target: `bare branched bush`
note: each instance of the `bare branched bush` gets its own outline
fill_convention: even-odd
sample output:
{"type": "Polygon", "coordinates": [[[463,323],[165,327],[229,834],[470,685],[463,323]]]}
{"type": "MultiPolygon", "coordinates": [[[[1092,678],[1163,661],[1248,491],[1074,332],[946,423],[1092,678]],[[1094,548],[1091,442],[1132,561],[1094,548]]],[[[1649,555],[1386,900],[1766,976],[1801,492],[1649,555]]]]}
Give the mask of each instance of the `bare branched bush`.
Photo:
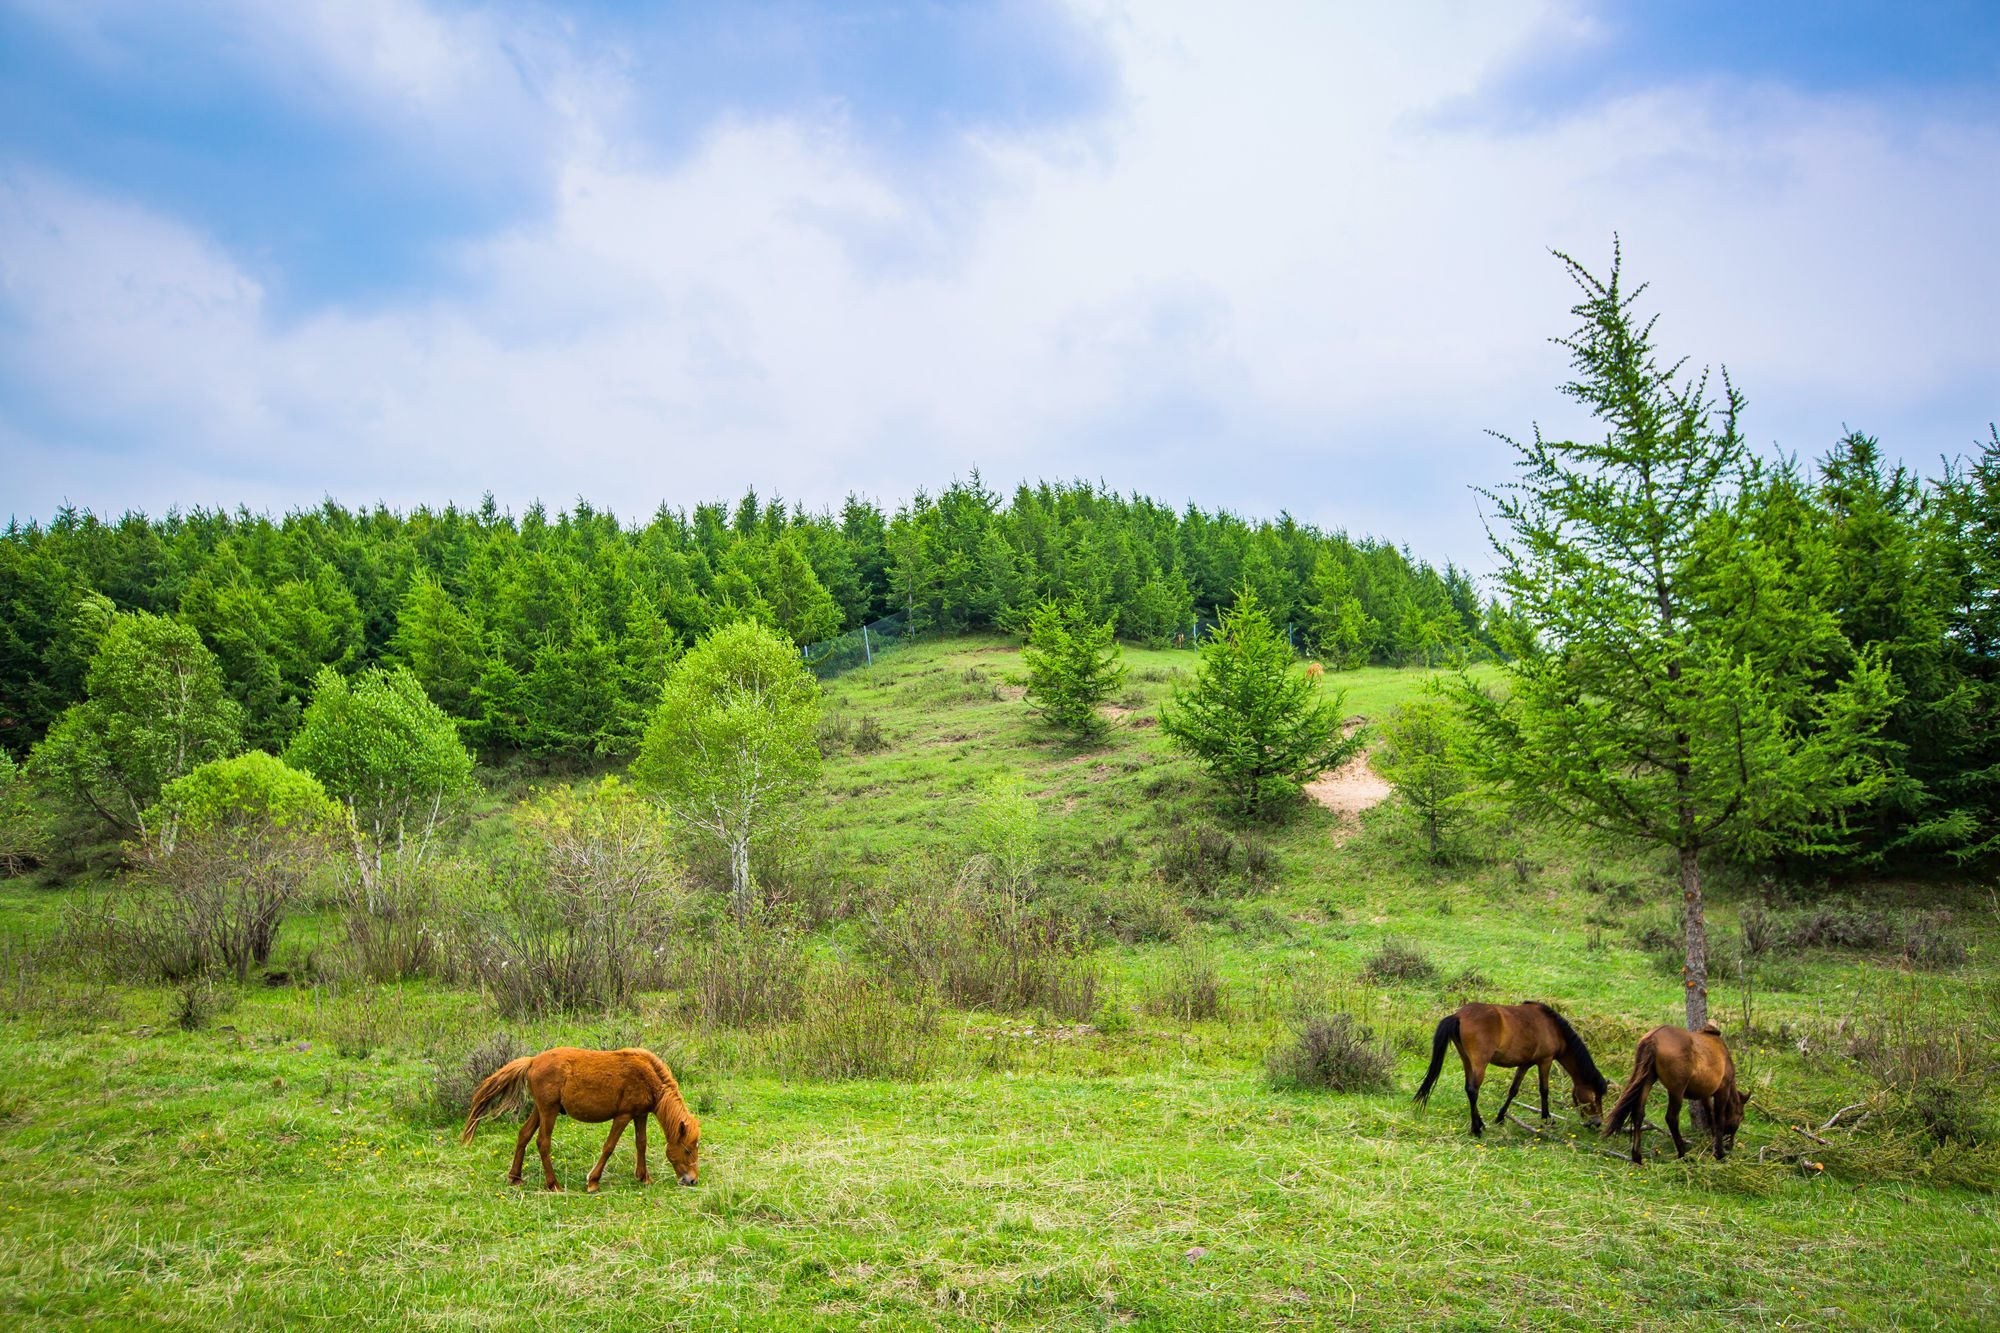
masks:
{"type": "Polygon", "coordinates": [[[1267,1075],[1274,1086],[1349,1092],[1382,1090],[1390,1085],[1395,1059],[1388,1043],[1377,1038],[1373,1030],[1344,1012],[1303,1015],[1294,1020],[1288,1038],[1272,1050],[1267,1060],[1267,1075]]]}
{"type": "Polygon", "coordinates": [[[1186,1022],[1202,1021],[1222,1017],[1227,1009],[1225,986],[1210,952],[1193,944],[1186,944],[1176,951],[1165,970],[1146,996],[1145,1007],[1149,1013],[1186,1022]]]}
{"type": "Polygon", "coordinates": [[[463,1121],[474,1093],[484,1079],[505,1064],[527,1052],[512,1034],[497,1031],[470,1045],[456,1044],[432,1050],[429,1059],[431,1075],[421,1100],[412,1108],[416,1118],[434,1123],[455,1125],[463,1121]]]}
{"type": "Polygon", "coordinates": [[[1430,958],[1418,947],[1397,939],[1386,939],[1364,965],[1361,976],[1373,984],[1431,980],[1437,976],[1437,968],[1430,958]]]}
{"type": "Polygon", "coordinates": [[[787,1066],[799,1076],[819,1080],[858,1078],[920,1081],[934,1074],[944,1051],[938,1003],[930,993],[921,991],[912,1002],[901,1001],[886,980],[848,968],[832,968],[814,975],[808,988],[804,1014],[786,1033],[782,1051],[787,1066]]]}
{"type": "Polygon", "coordinates": [[[978,857],[967,863],[942,891],[927,886],[928,874],[898,901],[870,912],[866,932],[870,947],[889,972],[957,1007],[997,1011],[1042,1010],[1057,1016],[1085,1021],[1097,1011],[1100,971],[1086,923],[1055,905],[1030,903],[1020,894],[994,884],[994,869],[988,858],[978,857]]]}
{"type": "Polygon", "coordinates": [[[852,748],[856,754],[872,754],[888,748],[890,741],[876,717],[872,715],[864,715],[854,729],[852,748]]]}
{"type": "Polygon", "coordinates": [[[489,991],[508,1016],[603,1009],[629,1003],[640,990],[660,986],[665,979],[674,924],[686,897],[685,883],[669,845],[667,826],[655,807],[615,779],[608,778],[589,788],[559,787],[521,805],[515,819],[523,850],[493,870],[489,910],[471,917],[461,931],[463,964],[489,991]]]}
{"type": "Polygon", "coordinates": [[[683,949],[676,967],[694,1012],[706,1023],[731,1027],[754,1027],[790,1020],[803,1011],[807,962],[803,941],[785,925],[754,919],[745,923],[728,922],[718,927],[709,937],[683,949]]]}
{"type": "Polygon", "coordinates": [[[392,855],[383,858],[373,877],[343,876],[337,881],[336,896],[352,961],[361,974],[373,981],[395,981],[419,976],[442,975],[448,971],[448,923],[454,905],[482,878],[482,868],[464,862],[392,855]]]}

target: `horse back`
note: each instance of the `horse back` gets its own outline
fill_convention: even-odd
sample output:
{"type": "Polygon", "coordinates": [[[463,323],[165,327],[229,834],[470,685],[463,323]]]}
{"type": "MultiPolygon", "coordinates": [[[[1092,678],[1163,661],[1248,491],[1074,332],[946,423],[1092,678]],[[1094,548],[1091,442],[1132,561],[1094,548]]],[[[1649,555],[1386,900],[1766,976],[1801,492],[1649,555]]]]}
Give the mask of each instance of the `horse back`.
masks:
{"type": "Polygon", "coordinates": [[[1512,1067],[1554,1058],[1565,1044],[1543,1005],[1532,1002],[1504,1006],[1477,1002],[1463,1005],[1457,1012],[1462,1037],[1468,1045],[1486,1053],[1487,1062],[1505,1067],[1512,1067]]]}
{"type": "Polygon", "coordinates": [[[1671,1090],[1694,1098],[1706,1098],[1734,1083],[1733,1058],[1719,1030],[1709,1023],[1700,1033],[1670,1025],[1658,1027],[1649,1035],[1655,1045],[1655,1062],[1660,1082],[1671,1090]]]}
{"type": "Polygon", "coordinates": [[[605,1051],[559,1046],[541,1053],[530,1068],[530,1080],[538,1103],[546,1102],[575,1119],[594,1122],[622,1115],[642,1115],[652,1110],[671,1081],[662,1062],[649,1052],[636,1049],[605,1051]]]}

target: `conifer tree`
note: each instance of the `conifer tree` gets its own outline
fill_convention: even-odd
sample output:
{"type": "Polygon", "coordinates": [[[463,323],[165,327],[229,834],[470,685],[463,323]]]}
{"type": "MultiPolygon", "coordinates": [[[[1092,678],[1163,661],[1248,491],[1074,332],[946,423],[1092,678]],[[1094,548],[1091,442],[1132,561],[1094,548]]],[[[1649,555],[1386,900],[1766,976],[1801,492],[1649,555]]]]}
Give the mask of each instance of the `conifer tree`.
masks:
{"type": "Polygon", "coordinates": [[[1201,762],[1227,791],[1234,807],[1245,814],[1270,815],[1297,796],[1306,781],[1346,761],[1360,746],[1360,738],[1341,736],[1341,692],[1323,697],[1320,686],[1299,669],[1282,631],[1274,627],[1254,591],[1246,586],[1238,591],[1233,609],[1223,612],[1219,629],[1203,641],[1193,683],[1175,689],[1170,704],[1161,711],[1161,729],[1175,746],[1201,762]]]}
{"type": "Polygon", "coordinates": [[[1510,645],[1506,689],[1492,693],[1463,675],[1453,687],[1475,730],[1474,754],[1485,775],[1526,814],[1675,852],[1684,923],[1686,1014],[1691,1028],[1707,1021],[1707,943],[1702,882],[1702,853],[1719,846],[1754,855],[1781,849],[1831,850],[1844,844],[1841,813],[1874,794],[1881,782],[1873,741],[1891,697],[1884,669],[1846,643],[1835,617],[1810,595],[1809,578],[1758,530],[1746,483],[1755,478],[1737,424],[1744,400],[1725,377],[1719,399],[1706,379],[1660,361],[1635,305],[1644,288],[1626,289],[1617,252],[1608,279],[1598,279],[1567,256],[1558,256],[1581,293],[1578,330],[1565,340],[1576,376],[1562,391],[1604,423],[1601,441],[1513,440],[1521,477],[1490,499],[1501,529],[1493,535],[1502,582],[1525,634],[1510,645]],[[1821,688],[1795,665],[1806,660],[1852,662],[1844,677],[1821,688]]]}
{"type": "Polygon", "coordinates": [[[1026,698],[1048,723],[1075,736],[1088,738],[1102,734],[1106,724],[1096,709],[1120,688],[1127,674],[1114,638],[1114,623],[1110,620],[1094,621],[1078,598],[1061,604],[1045,600],[1032,615],[1022,656],[1027,670],[1026,698]]]}

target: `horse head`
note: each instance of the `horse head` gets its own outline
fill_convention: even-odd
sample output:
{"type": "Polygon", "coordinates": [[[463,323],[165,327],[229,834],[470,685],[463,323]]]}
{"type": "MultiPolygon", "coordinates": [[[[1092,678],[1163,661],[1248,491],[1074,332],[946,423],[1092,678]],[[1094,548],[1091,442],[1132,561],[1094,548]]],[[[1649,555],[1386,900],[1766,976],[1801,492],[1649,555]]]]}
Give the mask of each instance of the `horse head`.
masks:
{"type": "Polygon", "coordinates": [[[1734,1137],[1744,1118],[1744,1109],[1750,1097],[1737,1088],[1732,1080],[1715,1098],[1720,1124],[1720,1128],[1725,1148],[1733,1148],[1734,1137]]]}
{"type": "Polygon", "coordinates": [[[697,1184],[700,1128],[698,1121],[677,1095],[663,1098],[655,1111],[665,1137],[665,1151],[680,1183],[689,1187],[697,1184]]]}

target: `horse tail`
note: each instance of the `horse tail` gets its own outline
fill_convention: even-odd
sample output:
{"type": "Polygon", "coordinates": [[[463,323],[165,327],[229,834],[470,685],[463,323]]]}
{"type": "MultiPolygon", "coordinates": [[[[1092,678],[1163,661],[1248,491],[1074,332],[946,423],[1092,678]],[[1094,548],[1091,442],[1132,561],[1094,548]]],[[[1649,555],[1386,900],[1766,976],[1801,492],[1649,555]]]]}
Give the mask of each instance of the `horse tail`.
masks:
{"type": "Polygon", "coordinates": [[[1434,1032],[1432,1056],[1427,1072],[1413,1099],[1419,1102],[1425,1102],[1441,1072],[1446,1050],[1459,1033],[1460,1021],[1458,1014],[1454,1012],[1440,1020],[1434,1032]]]}
{"type": "Polygon", "coordinates": [[[1643,1119],[1643,1104],[1651,1085],[1655,1080],[1655,1038],[1649,1034],[1638,1044],[1632,1076],[1616,1103],[1604,1119],[1602,1133],[1608,1136],[1619,1130],[1629,1120],[1643,1119]]]}
{"type": "Polygon", "coordinates": [[[490,1116],[517,1109],[520,1105],[533,1057],[522,1057],[507,1063],[485,1079],[474,1093],[461,1138],[462,1143],[471,1141],[478,1123],[490,1116]]]}

